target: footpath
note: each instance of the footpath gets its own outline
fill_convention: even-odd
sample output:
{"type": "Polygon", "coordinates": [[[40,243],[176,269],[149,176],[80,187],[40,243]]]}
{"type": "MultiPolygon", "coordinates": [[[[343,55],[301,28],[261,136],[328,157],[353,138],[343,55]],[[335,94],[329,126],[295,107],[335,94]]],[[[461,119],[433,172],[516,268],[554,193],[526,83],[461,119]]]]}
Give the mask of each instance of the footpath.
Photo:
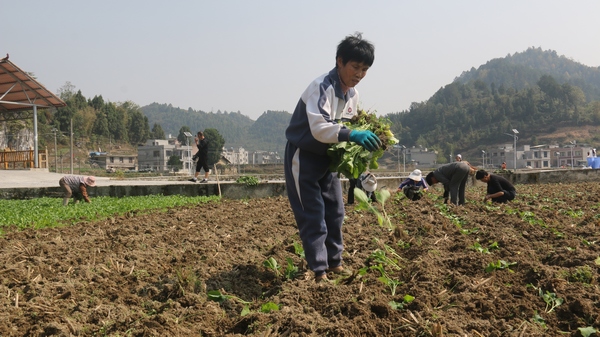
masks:
{"type": "MultiPolygon", "coordinates": [[[[254,187],[229,181],[217,181],[216,176],[210,175],[208,183],[188,182],[189,176],[181,177],[157,177],[121,179],[117,179],[106,177],[96,177],[96,186],[87,190],[90,197],[100,196],[123,197],[129,196],[162,195],[208,196],[215,195],[233,199],[237,199],[285,195],[285,185],[283,181],[263,181],[254,187]]],[[[32,169],[30,170],[0,170],[0,199],[27,199],[43,197],[62,197],[62,192],[58,181],[67,174],[49,172],[44,169],[32,169]]]]}
{"type": "MultiPolygon", "coordinates": [[[[59,187],[59,180],[68,173],[59,173],[49,172],[43,169],[33,169],[31,170],[0,170],[0,189],[11,188],[30,188],[53,187],[59,187]]],[[[181,180],[171,180],[166,177],[158,177],[151,179],[112,179],[108,177],[96,177],[96,182],[98,187],[114,185],[153,185],[176,184],[194,184],[188,181],[189,177],[181,177],[181,180]]]]}

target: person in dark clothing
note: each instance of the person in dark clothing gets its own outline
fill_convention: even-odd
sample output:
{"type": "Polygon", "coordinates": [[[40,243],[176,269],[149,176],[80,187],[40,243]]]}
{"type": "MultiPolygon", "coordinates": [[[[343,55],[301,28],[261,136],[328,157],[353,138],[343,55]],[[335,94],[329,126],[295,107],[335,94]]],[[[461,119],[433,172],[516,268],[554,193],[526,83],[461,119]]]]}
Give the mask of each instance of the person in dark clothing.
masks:
{"type": "Polygon", "coordinates": [[[492,202],[505,203],[512,200],[516,197],[516,190],[513,184],[511,183],[504,177],[489,173],[484,170],[478,170],[475,176],[477,180],[487,183],[487,193],[483,201],[492,200],[492,202]]]}
{"type": "Polygon", "coordinates": [[[205,174],[204,177],[200,183],[204,183],[208,182],[208,178],[210,169],[207,163],[208,157],[208,140],[204,136],[203,132],[199,131],[197,134],[197,137],[195,137],[195,142],[198,150],[192,159],[197,160],[194,178],[189,180],[196,183],[201,170],[204,169],[205,174]]]}
{"type": "Polygon", "coordinates": [[[352,205],[354,204],[355,196],[354,190],[356,187],[358,179],[356,178],[348,178],[349,185],[348,192],[347,201],[347,205],[352,205]]]}
{"type": "Polygon", "coordinates": [[[467,163],[461,162],[454,162],[443,165],[434,171],[430,172],[426,177],[426,183],[430,186],[439,182],[443,184],[444,188],[444,194],[445,202],[447,202],[447,198],[449,197],[452,204],[459,205],[463,205],[465,202],[465,190],[467,179],[472,168],[467,163]]]}

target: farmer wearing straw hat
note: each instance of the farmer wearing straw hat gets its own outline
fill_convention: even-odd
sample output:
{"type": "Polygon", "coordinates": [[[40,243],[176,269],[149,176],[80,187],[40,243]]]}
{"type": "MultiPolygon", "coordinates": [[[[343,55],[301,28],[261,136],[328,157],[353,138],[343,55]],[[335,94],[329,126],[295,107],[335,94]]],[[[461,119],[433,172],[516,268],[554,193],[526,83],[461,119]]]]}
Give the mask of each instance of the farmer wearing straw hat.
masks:
{"type": "Polygon", "coordinates": [[[397,192],[401,191],[411,200],[415,201],[420,199],[422,194],[421,192],[428,190],[429,186],[424,178],[423,178],[421,170],[415,169],[399,186],[397,192]]]}
{"type": "Polygon", "coordinates": [[[96,186],[95,176],[83,176],[67,175],[59,180],[59,184],[62,189],[64,193],[63,205],[68,205],[69,200],[73,195],[76,204],[82,199],[89,204],[91,201],[87,193],[87,188],[96,186]]]}

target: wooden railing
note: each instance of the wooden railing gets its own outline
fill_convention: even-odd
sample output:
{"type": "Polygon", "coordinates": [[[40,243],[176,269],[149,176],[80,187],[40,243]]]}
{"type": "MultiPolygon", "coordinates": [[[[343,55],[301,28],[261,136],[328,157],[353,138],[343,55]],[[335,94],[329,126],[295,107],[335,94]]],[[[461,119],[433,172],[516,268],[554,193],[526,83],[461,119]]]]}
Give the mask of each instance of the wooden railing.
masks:
{"type": "MultiPolygon", "coordinates": [[[[14,151],[6,150],[4,151],[0,151],[0,169],[17,169],[34,168],[34,150],[14,151]]],[[[43,151],[38,151],[38,162],[39,168],[48,168],[48,155],[47,150],[43,151]]]]}

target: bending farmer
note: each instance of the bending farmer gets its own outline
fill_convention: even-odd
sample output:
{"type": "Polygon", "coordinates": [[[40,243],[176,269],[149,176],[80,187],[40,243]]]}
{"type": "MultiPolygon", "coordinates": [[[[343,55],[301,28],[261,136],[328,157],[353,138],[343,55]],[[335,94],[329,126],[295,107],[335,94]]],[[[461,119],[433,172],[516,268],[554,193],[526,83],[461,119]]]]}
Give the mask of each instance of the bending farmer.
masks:
{"type": "MultiPolygon", "coordinates": [[[[429,173],[426,177],[426,183],[430,186],[439,182],[443,184],[444,188],[444,197],[449,196],[451,203],[457,205],[463,205],[465,202],[465,190],[467,179],[471,170],[470,166],[463,162],[455,162],[443,165],[434,171],[429,173]]],[[[447,202],[447,198],[443,201],[447,202]]]]}
{"type": "Polygon", "coordinates": [[[90,203],[91,201],[87,193],[87,187],[92,187],[96,186],[95,177],[93,176],[83,176],[67,175],[59,180],[59,184],[62,189],[64,193],[63,205],[68,205],[69,200],[73,195],[76,204],[82,199],[86,201],[84,202],[90,203]]]}
{"type": "Polygon", "coordinates": [[[504,177],[489,173],[484,170],[478,170],[475,176],[477,180],[487,183],[487,193],[483,201],[492,200],[492,202],[505,203],[512,200],[516,197],[516,190],[514,186],[506,179],[504,177]]]}

